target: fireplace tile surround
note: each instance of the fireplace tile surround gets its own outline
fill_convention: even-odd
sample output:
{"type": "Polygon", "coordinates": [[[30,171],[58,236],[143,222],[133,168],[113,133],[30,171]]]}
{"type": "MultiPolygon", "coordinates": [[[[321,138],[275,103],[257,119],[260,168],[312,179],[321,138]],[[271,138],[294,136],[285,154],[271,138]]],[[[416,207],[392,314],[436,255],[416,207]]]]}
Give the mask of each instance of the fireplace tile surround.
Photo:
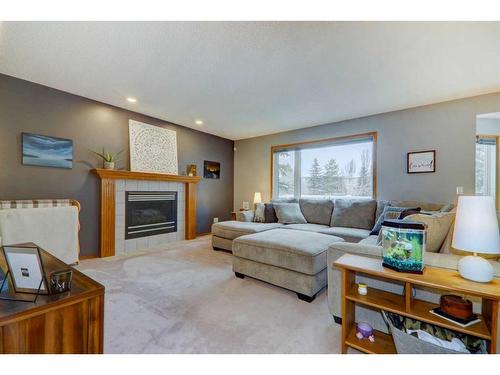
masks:
{"type": "Polygon", "coordinates": [[[145,172],[135,172],[124,170],[115,170],[95,169],[90,171],[100,179],[100,242],[99,257],[105,257],[126,254],[133,251],[151,248],[163,244],[185,239],[190,240],[196,238],[196,188],[201,179],[198,175],[194,177],[145,172]],[[177,191],[177,231],[153,236],[131,239],[125,239],[125,191],[177,191]]]}
{"type": "Polygon", "coordinates": [[[133,180],[115,180],[115,255],[122,255],[139,250],[143,250],[165,244],[185,239],[185,206],[184,183],[178,182],[155,181],[133,180]],[[131,239],[125,239],[125,191],[174,191],[178,192],[177,210],[177,219],[178,223],[176,232],[131,239]]]}

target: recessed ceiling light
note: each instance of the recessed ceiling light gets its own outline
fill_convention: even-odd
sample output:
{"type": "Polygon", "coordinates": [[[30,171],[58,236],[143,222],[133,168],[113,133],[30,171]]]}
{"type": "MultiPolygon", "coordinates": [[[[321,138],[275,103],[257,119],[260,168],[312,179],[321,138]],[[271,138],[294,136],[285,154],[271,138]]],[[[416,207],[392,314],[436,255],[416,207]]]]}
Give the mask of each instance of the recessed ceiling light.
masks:
{"type": "Polygon", "coordinates": [[[195,124],[198,125],[203,125],[203,121],[199,119],[197,120],[195,120],[195,124]]]}
{"type": "Polygon", "coordinates": [[[128,97],[126,100],[131,103],[136,103],[137,101],[138,100],[132,97],[128,97]]]}

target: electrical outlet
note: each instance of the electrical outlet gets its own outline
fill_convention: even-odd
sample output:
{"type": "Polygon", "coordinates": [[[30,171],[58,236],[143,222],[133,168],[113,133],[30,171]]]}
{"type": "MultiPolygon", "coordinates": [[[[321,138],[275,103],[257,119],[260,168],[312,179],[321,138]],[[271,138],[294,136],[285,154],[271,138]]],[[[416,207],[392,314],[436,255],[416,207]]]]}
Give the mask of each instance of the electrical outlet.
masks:
{"type": "Polygon", "coordinates": [[[213,219],[213,223],[218,223],[219,220],[218,217],[214,217],[213,219]]]}
{"type": "Polygon", "coordinates": [[[456,194],[458,195],[462,195],[464,194],[464,190],[463,186],[457,186],[456,189],[456,194]]]}

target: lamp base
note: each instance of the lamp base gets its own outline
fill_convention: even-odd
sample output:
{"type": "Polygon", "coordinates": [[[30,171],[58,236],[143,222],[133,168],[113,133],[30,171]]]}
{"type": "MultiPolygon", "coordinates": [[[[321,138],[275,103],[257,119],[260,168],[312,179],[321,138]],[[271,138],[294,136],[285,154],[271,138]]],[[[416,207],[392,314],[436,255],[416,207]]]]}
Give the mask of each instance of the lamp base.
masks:
{"type": "Polygon", "coordinates": [[[461,276],[466,279],[473,281],[486,283],[492,281],[494,275],[494,271],[492,265],[485,259],[481,257],[477,256],[466,256],[461,259],[458,263],[458,270],[461,276]]]}

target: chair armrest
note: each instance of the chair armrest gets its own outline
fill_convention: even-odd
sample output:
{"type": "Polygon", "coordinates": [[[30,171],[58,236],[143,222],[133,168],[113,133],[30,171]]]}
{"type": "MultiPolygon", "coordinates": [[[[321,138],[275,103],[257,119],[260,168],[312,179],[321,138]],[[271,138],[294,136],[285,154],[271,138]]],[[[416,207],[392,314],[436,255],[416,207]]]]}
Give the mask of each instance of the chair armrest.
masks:
{"type": "Polygon", "coordinates": [[[248,222],[253,222],[254,218],[254,211],[252,210],[247,210],[243,211],[239,211],[236,213],[236,217],[237,221],[248,222]]]}

